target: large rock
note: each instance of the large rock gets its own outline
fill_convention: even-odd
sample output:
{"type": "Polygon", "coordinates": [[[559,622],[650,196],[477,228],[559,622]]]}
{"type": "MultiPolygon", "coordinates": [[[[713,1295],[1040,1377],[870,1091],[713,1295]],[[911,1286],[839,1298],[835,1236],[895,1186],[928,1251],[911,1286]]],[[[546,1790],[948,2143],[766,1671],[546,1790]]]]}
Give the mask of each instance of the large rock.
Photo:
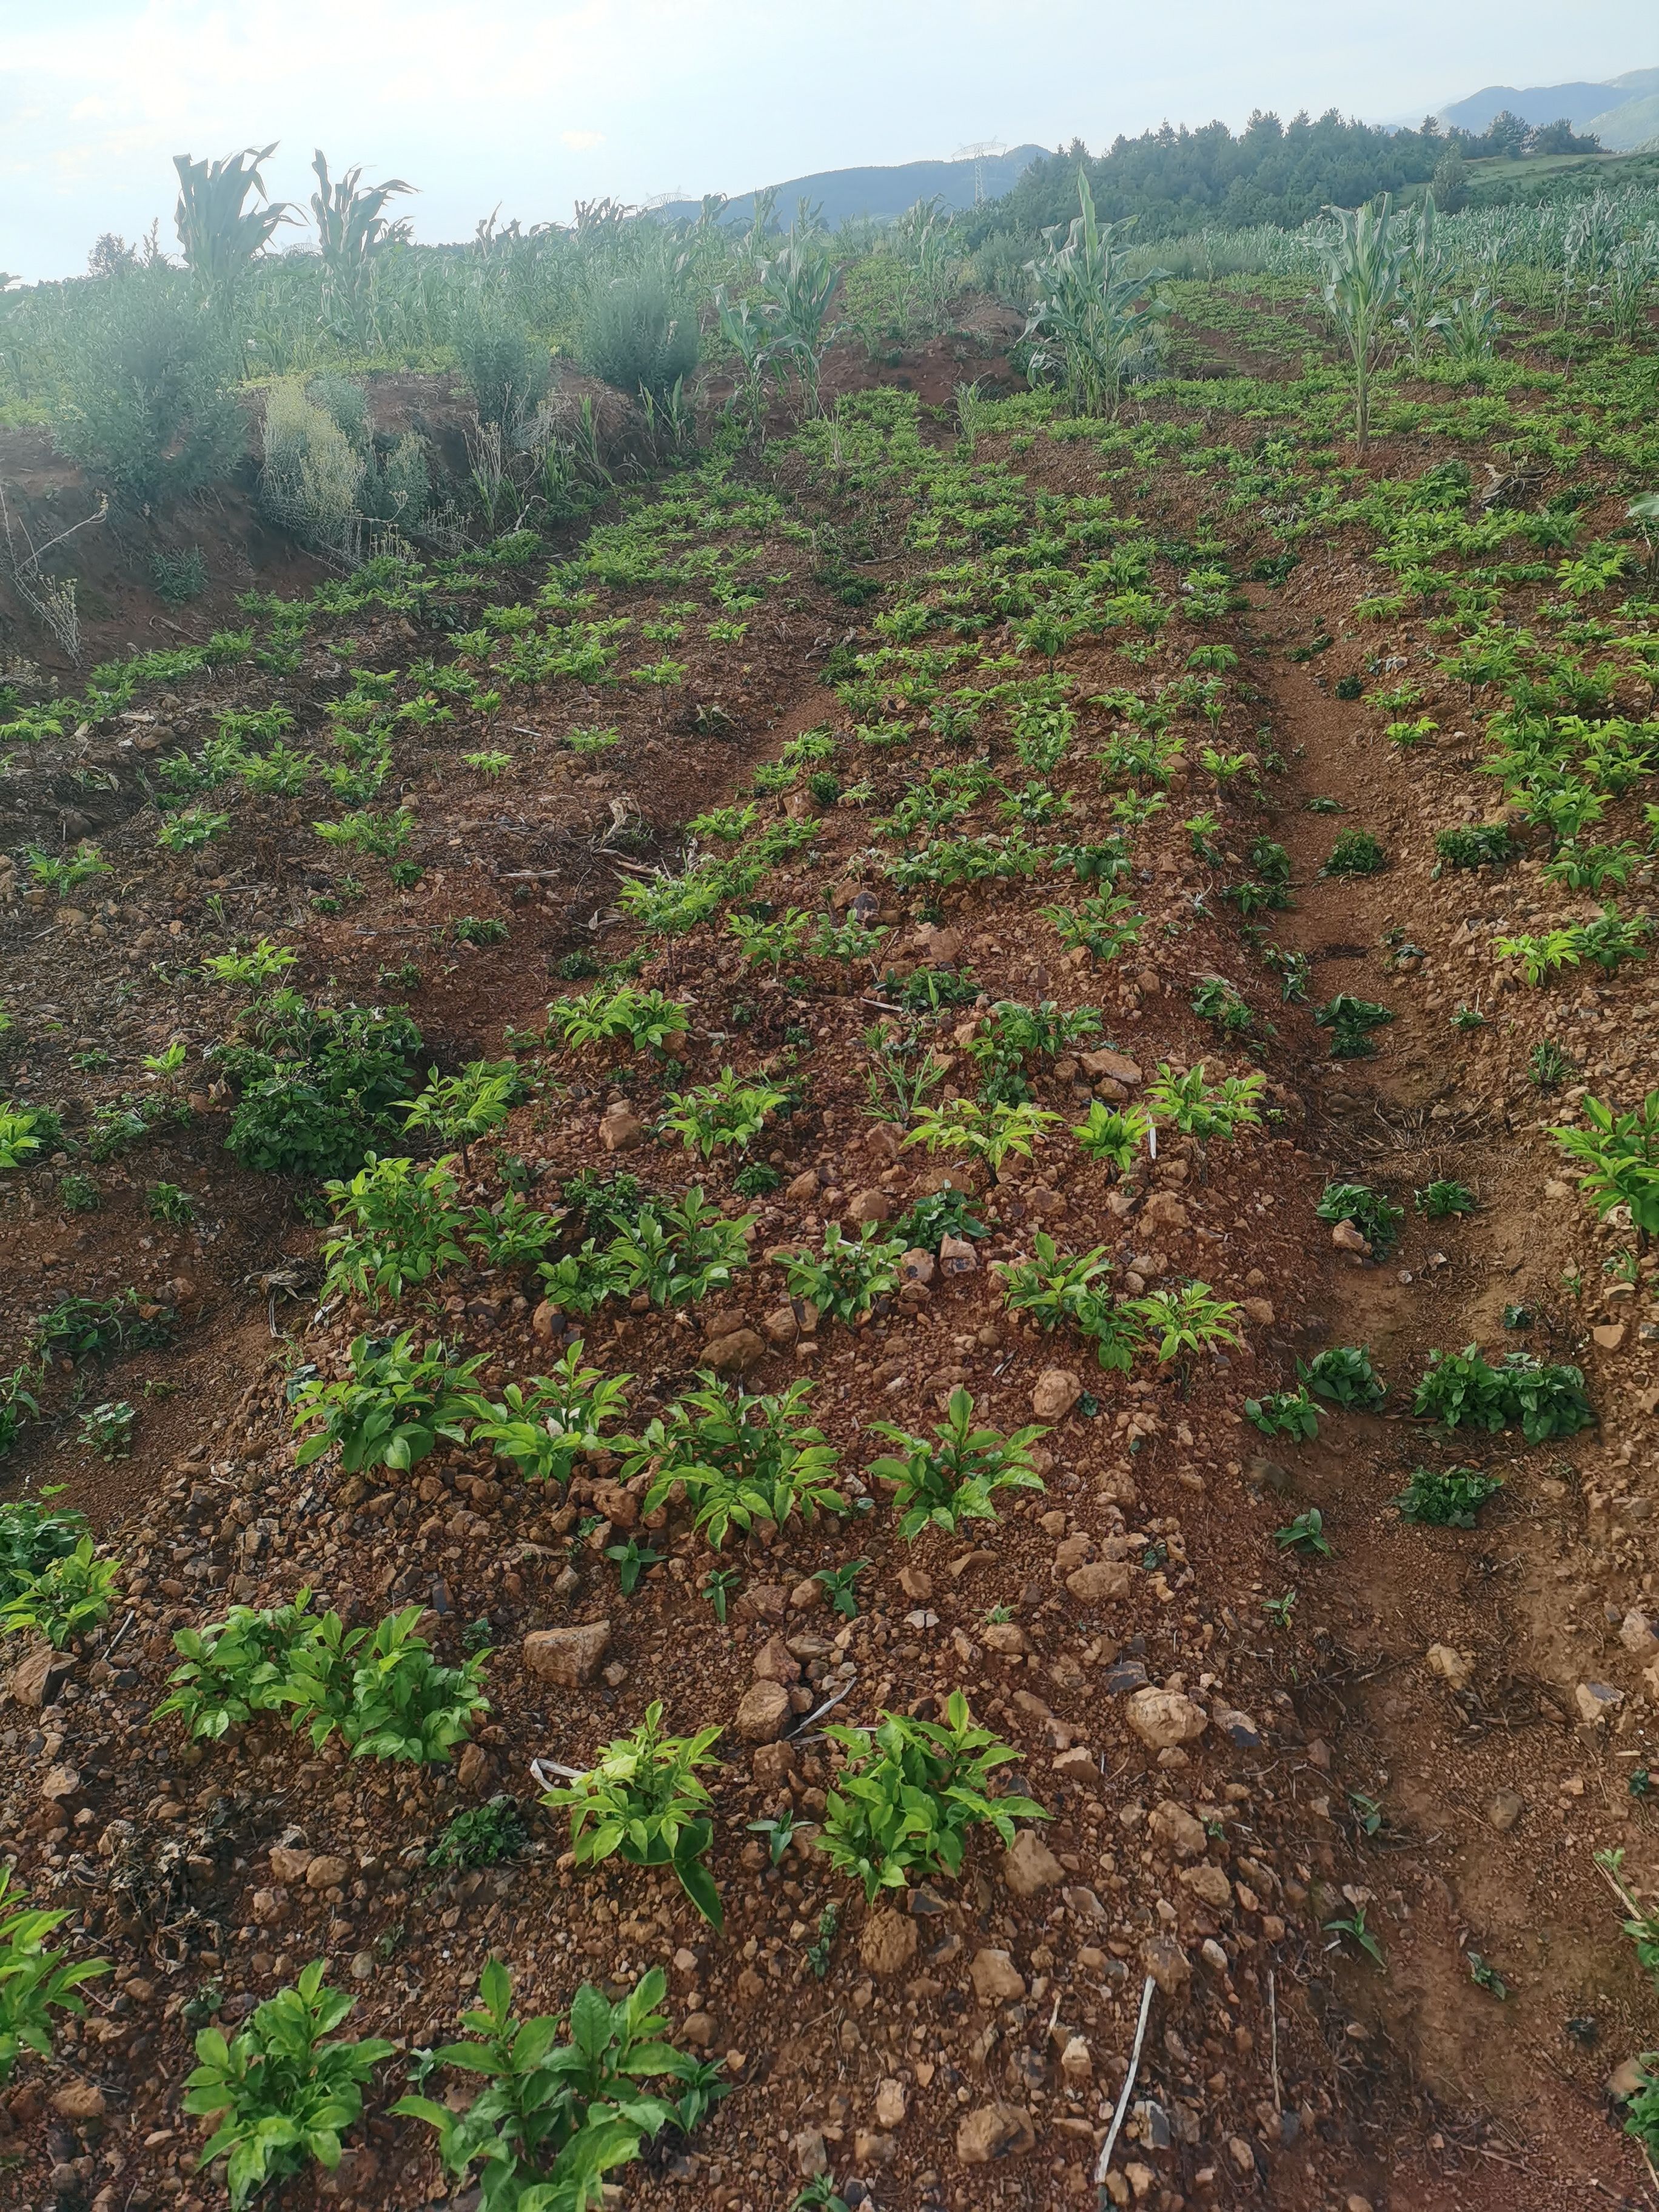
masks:
{"type": "Polygon", "coordinates": [[[96,2083],[89,2081],[74,2081],[56,2091],[51,2100],[52,2108],[60,2117],[76,2125],[83,2126],[102,2119],[106,2111],[105,2094],[96,2083]]]}
{"type": "Polygon", "coordinates": [[[905,1971],[915,1959],[918,1946],[918,1930],[915,1920],[906,1914],[885,1906],[871,1911],[865,1922],[859,1936],[859,1957],[867,1973],[884,1978],[905,1971]]]}
{"type": "Polygon", "coordinates": [[[1166,1997],[1178,1998],[1184,1993],[1192,1978],[1192,1964],[1182,1947],[1170,1936],[1163,1933],[1153,1933],[1143,1942],[1140,1956],[1144,1972],[1152,1978],[1166,1997]]]}
{"type": "Polygon", "coordinates": [[[1026,1982],[1006,1950],[988,1948],[976,1952],[969,1970],[976,2000],[984,2007],[1017,2001],[1025,1996],[1026,1982]]]}
{"type": "Polygon", "coordinates": [[[1073,1371],[1050,1367],[1039,1376],[1032,1391],[1032,1407],[1034,1419],[1045,1423],[1054,1423],[1064,1419],[1075,1405],[1082,1394],[1082,1381],[1073,1371]]]}
{"type": "Polygon", "coordinates": [[[42,1644],[31,1650],[10,1672],[7,1679],[12,1698],[27,1709],[40,1710],[55,1703],[63,1684],[71,1676],[76,1663],[72,1656],[53,1650],[49,1644],[42,1644]]]}
{"type": "Polygon", "coordinates": [[[1437,1642],[1429,1646],[1426,1654],[1426,1664],[1430,1672],[1443,1680],[1454,1691],[1462,1690],[1474,1672],[1474,1655],[1437,1642]]]}
{"type": "Polygon", "coordinates": [[[1123,1597],[1129,1589],[1132,1576],[1129,1565],[1121,1562],[1097,1562],[1079,1566],[1066,1577],[1066,1586],[1069,1593],[1081,1603],[1093,1605],[1123,1597]]]}
{"type": "Polygon", "coordinates": [[[781,1636],[775,1633],[762,1646],[754,1656],[751,1670],[756,1680],[767,1680],[789,1687],[800,1680],[800,1666],[781,1636]]]}
{"type": "Polygon", "coordinates": [[[1179,1692],[1149,1686],[1137,1691],[1128,1702],[1126,1717],[1132,1730],[1148,1748],[1158,1751],[1185,1745],[1200,1736],[1208,1724],[1208,1716],[1196,1704],[1179,1692]]]}
{"type": "Polygon", "coordinates": [[[1017,1897],[1029,1897],[1065,1881],[1065,1870],[1034,1827],[1022,1828],[1003,1857],[1003,1875],[1007,1887],[1017,1897]]]}
{"type": "Polygon", "coordinates": [[[1203,1856],[1209,1838],[1202,1824],[1188,1809],[1168,1799],[1155,1805],[1148,1821],[1148,1832],[1166,1844],[1178,1858],[1191,1859],[1203,1856]]]}
{"type": "Polygon", "coordinates": [[[1024,2108],[998,2102],[981,2107],[965,2115],[958,2124],[956,2141],[957,2159],[964,2166],[985,2164],[1029,2153],[1036,2145],[1036,2132],[1030,2112],[1024,2108]]]}
{"type": "Polygon", "coordinates": [[[587,1685],[594,1680],[608,1644],[611,1626],[608,1619],[578,1626],[534,1631],[526,1637],[522,1649],[523,1663],[531,1673],[558,1686],[571,1687],[587,1685]]]}
{"type": "Polygon", "coordinates": [[[1139,1085],[1144,1078],[1139,1063],[1111,1048],[1079,1053],[1078,1058],[1082,1068],[1092,1081],[1111,1080],[1127,1087],[1139,1085]]]}
{"type": "Polygon", "coordinates": [[[617,1102],[609,1108],[601,1119],[599,1131],[601,1141],[606,1150],[614,1154],[633,1149],[642,1142],[645,1133],[643,1122],[625,1103],[617,1102]]]}
{"type": "Polygon", "coordinates": [[[305,1886],[314,1891],[343,1887],[349,1876],[349,1863],[343,1856],[319,1854],[311,1858],[305,1873],[305,1886]]]}
{"type": "Polygon", "coordinates": [[[303,1847],[274,1845],[269,1852],[269,1863],[273,1880],[279,1884],[289,1885],[303,1881],[314,1854],[303,1847]]]}
{"type": "Polygon", "coordinates": [[[753,1330],[744,1327],[726,1334],[704,1347],[703,1364],[715,1374],[724,1376],[744,1376],[755,1370],[768,1356],[768,1346],[762,1337],[753,1330]]]}
{"type": "Polygon", "coordinates": [[[1230,1908],[1232,1898],[1231,1887],[1225,1871],[1207,1860],[1182,1869],[1179,1880],[1211,1910],[1218,1913],[1230,1908]]]}
{"type": "Polygon", "coordinates": [[[735,1723],[739,1736],[747,1743],[759,1745],[775,1742],[781,1734],[793,1710],[788,1689],[782,1683],[758,1680],[744,1693],[737,1710],[735,1723]]]}

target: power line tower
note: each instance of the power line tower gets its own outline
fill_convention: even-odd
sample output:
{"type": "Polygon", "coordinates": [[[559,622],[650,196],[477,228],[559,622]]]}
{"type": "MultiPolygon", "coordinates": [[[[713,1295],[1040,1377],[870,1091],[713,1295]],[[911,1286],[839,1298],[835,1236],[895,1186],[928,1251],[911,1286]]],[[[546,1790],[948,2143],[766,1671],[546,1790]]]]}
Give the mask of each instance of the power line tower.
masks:
{"type": "Polygon", "coordinates": [[[974,203],[976,207],[982,204],[984,198],[984,163],[987,159],[1000,155],[1009,151],[1006,144],[998,138],[964,144],[957,149],[952,158],[957,160],[971,159],[975,165],[975,185],[974,203]]]}

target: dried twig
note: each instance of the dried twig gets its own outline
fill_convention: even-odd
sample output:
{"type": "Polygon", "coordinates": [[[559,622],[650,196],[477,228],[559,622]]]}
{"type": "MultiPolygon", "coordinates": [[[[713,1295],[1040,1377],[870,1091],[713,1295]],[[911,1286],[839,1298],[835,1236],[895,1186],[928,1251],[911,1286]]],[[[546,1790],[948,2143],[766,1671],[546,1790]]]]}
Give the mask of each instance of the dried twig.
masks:
{"type": "Polygon", "coordinates": [[[1149,1974],[1144,1984],[1137,2028],[1127,2071],[1109,2129],[1096,2166],[1094,2179],[1097,2185],[1103,2185],[1110,2164],[1112,2154],[1127,2111],[1139,2067],[1156,1982],[1149,1974]]]}

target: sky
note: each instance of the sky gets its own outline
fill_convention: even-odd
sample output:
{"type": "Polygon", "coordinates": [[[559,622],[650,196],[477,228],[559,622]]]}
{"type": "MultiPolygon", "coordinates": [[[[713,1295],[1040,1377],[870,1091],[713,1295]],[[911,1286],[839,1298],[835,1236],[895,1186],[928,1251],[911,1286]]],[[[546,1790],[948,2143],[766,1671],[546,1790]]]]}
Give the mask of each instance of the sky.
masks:
{"type": "Polygon", "coordinates": [[[498,204],[502,219],[568,221],[575,200],[744,190],[818,169],[948,155],[970,142],[1101,144],[1168,121],[1243,123],[1253,108],[1340,110],[1382,120],[1418,114],[1489,85],[1595,80],[1659,63],[1659,15],[1640,0],[1393,0],[1386,9],[1336,6],[1326,0],[279,0],[276,7],[195,0],[0,0],[0,270],[32,280],[77,273],[100,232],[137,237],[159,215],[163,247],[173,246],[173,154],[208,156],[279,141],[266,180],[274,197],[305,200],[313,149],[421,188],[407,208],[423,241],[463,239],[498,204]]]}

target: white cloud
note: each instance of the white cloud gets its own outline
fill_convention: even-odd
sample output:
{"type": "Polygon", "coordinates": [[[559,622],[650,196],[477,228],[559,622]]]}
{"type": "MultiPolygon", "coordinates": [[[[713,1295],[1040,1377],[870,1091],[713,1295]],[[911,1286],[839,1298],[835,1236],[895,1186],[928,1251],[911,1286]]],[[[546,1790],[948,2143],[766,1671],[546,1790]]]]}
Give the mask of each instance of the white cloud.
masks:
{"type": "Polygon", "coordinates": [[[605,133],[591,131],[565,131],[560,134],[562,143],[574,151],[580,152],[590,150],[605,143],[605,133]]]}

